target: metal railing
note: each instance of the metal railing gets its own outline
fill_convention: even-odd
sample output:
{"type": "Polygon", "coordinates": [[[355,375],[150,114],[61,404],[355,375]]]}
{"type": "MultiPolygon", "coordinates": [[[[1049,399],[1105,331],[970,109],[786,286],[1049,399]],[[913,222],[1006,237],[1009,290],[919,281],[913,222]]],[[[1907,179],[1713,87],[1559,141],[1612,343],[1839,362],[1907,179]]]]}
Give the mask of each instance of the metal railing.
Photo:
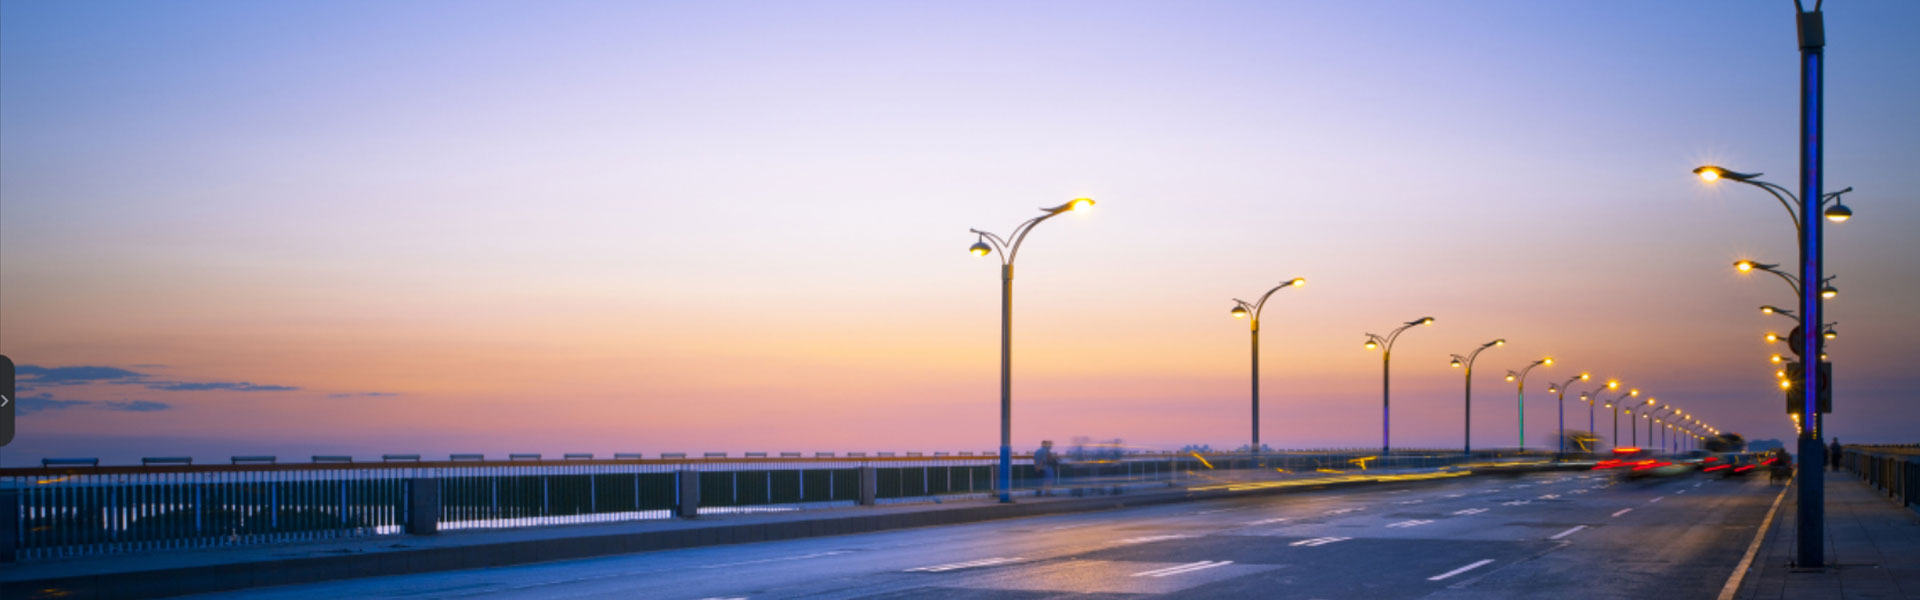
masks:
{"type": "MultiPolygon", "coordinates": [[[[97,461],[50,460],[41,468],[0,468],[0,520],[12,512],[13,535],[0,526],[0,561],[53,559],[144,551],[298,542],[411,533],[597,523],[990,497],[998,457],[974,453],[896,456],[892,453],[769,457],[757,452],[741,458],[718,456],[691,459],[677,453],[651,460],[627,453],[611,460],[573,454],[557,461],[523,454],[496,461],[465,453],[443,461],[423,461],[416,455],[391,455],[379,463],[356,463],[345,457],[317,457],[313,463],[280,463],[270,457],[247,457],[227,465],[195,465],[184,459],[145,461],[141,466],[97,466],[97,461]]],[[[1179,483],[1287,478],[1332,471],[1349,472],[1440,468],[1466,460],[1456,452],[1400,452],[1382,457],[1366,452],[1283,451],[1259,454],[1139,453],[1085,456],[1061,464],[1053,485],[1075,493],[1110,493],[1179,483]]],[[[1016,493],[1030,492],[1043,484],[1028,455],[1017,456],[1012,479],[1016,493]]],[[[1499,454],[1475,452],[1477,461],[1499,454]]]]}
{"type": "Polygon", "coordinates": [[[1843,446],[1840,459],[1842,467],[1858,475],[1867,483],[1884,492],[1904,506],[1920,510],[1920,445],[1884,445],[1880,446],[1843,446]]]}

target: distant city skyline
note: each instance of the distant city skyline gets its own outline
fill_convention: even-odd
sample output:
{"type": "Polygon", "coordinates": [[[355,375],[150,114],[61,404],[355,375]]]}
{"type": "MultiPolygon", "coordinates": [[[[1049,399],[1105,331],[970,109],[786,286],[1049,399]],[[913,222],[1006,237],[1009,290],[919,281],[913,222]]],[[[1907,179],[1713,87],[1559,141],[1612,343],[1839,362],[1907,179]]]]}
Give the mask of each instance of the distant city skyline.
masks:
{"type": "MultiPolygon", "coordinates": [[[[1791,2],[1581,4],[973,3],[948,7],[857,2],[733,5],[686,3],[0,3],[0,351],[21,365],[18,436],[0,455],[8,467],[57,456],[137,457],[486,452],[988,451],[998,446],[998,263],[968,255],[969,227],[1002,232],[1044,207],[1087,196],[1100,204],[1041,226],[1021,251],[1013,344],[1015,448],[1085,436],[1152,448],[1247,443],[1247,323],[1228,314],[1234,303],[1297,276],[1311,283],[1271,299],[1262,318],[1262,441],[1277,448],[1378,446],[1381,356],[1361,343],[1414,317],[1438,320],[1401,338],[1392,360],[1395,446],[1458,448],[1462,377],[1447,358],[1502,337],[1475,365],[1474,446],[1513,445],[1516,389],[1501,375],[1547,355],[1526,386],[1527,444],[1543,444],[1557,424],[1548,385],[1582,372],[1622,382],[1749,439],[1792,438],[1762,335],[1788,326],[1756,307],[1792,303],[1780,281],[1733,273],[1733,260],[1793,261],[1792,230],[1773,199],[1747,187],[1703,184],[1689,171],[1713,163],[1793,186],[1798,67],[1791,2]]],[[[1920,4],[1848,0],[1827,6],[1828,192],[1850,186],[1854,220],[1827,228],[1836,391],[1828,432],[1846,442],[1915,442],[1919,297],[1920,81],[1920,4]]],[[[1587,427],[1576,390],[1565,402],[1568,429],[1587,427]]]]}

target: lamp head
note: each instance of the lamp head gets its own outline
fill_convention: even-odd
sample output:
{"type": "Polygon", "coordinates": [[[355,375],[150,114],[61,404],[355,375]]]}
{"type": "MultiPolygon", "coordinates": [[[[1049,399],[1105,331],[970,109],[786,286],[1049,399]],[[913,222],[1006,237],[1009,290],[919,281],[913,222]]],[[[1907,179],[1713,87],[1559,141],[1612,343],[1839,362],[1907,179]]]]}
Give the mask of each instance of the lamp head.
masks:
{"type": "Polygon", "coordinates": [[[1823,337],[1826,339],[1833,339],[1837,338],[1837,332],[1833,329],[1828,329],[1823,332],[1823,337]]]}
{"type": "Polygon", "coordinates": [[[1733,263],[1734,268],[1739,272],[1744,273],[1751,272],[1756,266],[1756,262],[1749,260],[1740,260],[1733,263]]]}
{"type": "Polygon", "coordinates": [[[1378,348],[1378,344],[1372,340],[1370,340],[1364,343],[1365,348],[1370,350],[1378,348]]]}
{"type": "Polygon", "coordinates": [[[1770,355],[1769,361],[1773,363],[1778,364],[1784,361],[1783,356],[1778,354],[1770,355]]]}
{"type": "Polygon", "coordinates": [[[1760,173],[1741,173],[1730,171],[1718,166],[1707,165],[1696,168],[1692,171],[1703,180],[1710,183],[1723,179],[1728,179],[1744,182],[1763,174],[1760,173]]]}
{"type": "Polygon", "coordinates": [[[1607,382],[1607,388],[1611,390],[1618,389],[1620,383],[1616,380],[1611,380],[1607,382]]]}
{"type": "Polygon", "coordinates": [[[1559,393],[1559,388],[1554,383],[1549,385],[1548,393],[1550,394],[1559,393]]]}
{"type": "Polygon", "coordinates": [[[1459,358],[1455,357],[1450,361],[1450,366],[1454,368],[1459,368],[1463,366],[1463,364],[1459,358]]]}
{"type": "Polygon", "coordinates": [[[1837,289],[1830,285],[1824,287],[1820,290],[1820,294],[1823,299],[1830,299],[1837,296],[1837,289]]]}
{"type": "Polygon", "coordinates": [[[1504,339],[1496,339],[1493,343],[1494,346],[1504,346],[1506,342],[1504,339]]]}
{"type": "Polygon", "coordinates": [[[1249,314],[1245,307],[1241,305],[1236,305],[1231,309],[1231,313],[1234,318],[1247,318],[1249,314]]]}
{"type": "Polygon", "coordinates": [[[1430,317],[1424,317],[1421,321],[1422,325],[1430,326],[1434,323],[1435,319],[1429,316],[1430,317]]]}
{"type": "Polygon", "coordinates": [[[1083,211],[1091,208],[1095,203],[1091,198],[1079,198],[1071,201],[1066,205],[1066,210],[1071,211],[1083,211]]]}
{"type": "Polygon", "coordinates": [[[1764,338],[1767,343],[1773,343],[1777,342],[1781,339],[1779,335],[1775,333],[1770,332],[1765,334],[1764,338]]]}
{"type": "Polygon", "coordinates": [[[1636,389],[1629,389],[1629,397],[1637,397],[1641,393],[1636,389]]]}
{"type": "Polygon", "coordinates": [[[1553,359],[1550,357],[1545,357],[1541,360],[1541,364],[1547,366],[1551,366],[1553,363],[1553,359]]]}
{"type": "Polygon", "coordinates": [[[1515,381],[1516,377],[1516,373],[1509,371],[1505,377],[1505,380],[1510,382],[1515,381]]]}
{"type": "Polygon", "coordinates": [[[1289,282],[1289,285],[1297,287],[1302,286],[1306,283],[1306,278],[1296,277],[1289,282]]]}
{"type": "Polygon", "coordinates": [[[1833,206],[1828,208],[1824,213],[1825,217],[1831,222],[1838,223],[1844,222],[1850,219],[1852,215],[1852,210],[1843,204],[1837,203],[1833,206]]]}
{"type": "Polygon", "coordinates": [[[976,256],[980,256],[984,257],[992,252],[992,248],[983,241],[978,241],[970,247],[970,252],[976,256]]]}

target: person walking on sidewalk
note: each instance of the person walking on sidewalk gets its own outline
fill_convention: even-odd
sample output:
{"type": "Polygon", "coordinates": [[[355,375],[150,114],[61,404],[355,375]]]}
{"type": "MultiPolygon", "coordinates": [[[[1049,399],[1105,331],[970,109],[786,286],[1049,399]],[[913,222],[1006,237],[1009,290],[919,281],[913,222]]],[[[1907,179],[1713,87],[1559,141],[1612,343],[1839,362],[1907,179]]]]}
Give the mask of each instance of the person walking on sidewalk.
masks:
{"type": "Polygon", "coordinates": [[[1839,443],[1837,437],[1834,437],[1829,447],[1827,456],[1830,470],[1837,471],[1841,470],[1842,458],[1841,460],[1842,447],[1839,443]]]}
{"type": "Polygon", "coordinates": [[[1057,482],[1060,459],[1053,449],[1053,442],[1049,440],[1044,440],[1041,447],[1033,453],[1033,464],[1039,479],[1039,495],[1046,496],[1051,496],[1053,487],[1057,482]]]}

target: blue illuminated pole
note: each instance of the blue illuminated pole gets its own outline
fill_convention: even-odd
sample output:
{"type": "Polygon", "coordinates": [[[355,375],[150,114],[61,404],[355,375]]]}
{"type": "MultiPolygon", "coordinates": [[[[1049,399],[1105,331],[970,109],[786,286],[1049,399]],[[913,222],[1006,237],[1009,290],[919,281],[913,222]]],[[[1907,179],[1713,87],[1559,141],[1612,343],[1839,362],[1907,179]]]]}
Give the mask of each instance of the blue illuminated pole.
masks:
{"type": "MultiPolygon", "coordinates": [[[[1803,568],[1824,568],[1824,480],[1825,448],[1821,443],[1821,419],[1818,407],[1821,330],[1817,325],[1824,323],[1821,290],[1814,282],[1822,282],[1823,219],[1820,213],[1821,202],[1801,201],[1799,207],[1801,264],[1800,279],[1804,282],[1799,299],[1803,322],[1817,327],[1802,327],[1800,333],[1808,367],[1803,369],[1800,389],[1805,424],[1799,438],[1800,463],[1798,488],[1797,541],[1796,566],[1803,568]]],[[[1823,168],[1822,139],[1823,111],[1824,31],[1821,0],[1817,0],[1813,11],[1806,12],[1800,1],[1796,0],[1797,25],[1801,57],[1801,187],[1799,197],[1803,199],[1824,199],[1822,184],[1823,168]]]]}
{"type": "Polygon", "coordinates": [[[1451,366],[1457,368],[1465,368],[1465,400],[1463,414],[1464,427],[1463,436],[1463,454],[1470,459],[1471,455],[1471,389],[1472,367],[1479,353],[1491,347],[1503,346],[1505,341],[1502,337],[1481,345],[1464,357],[1456,354],[1452,356],[1451,366]]]}
{"type": "Polygon", "coordinates": [[[1390,454],[1390,358],[1393,345],[1401,333],[1416,325],[1432,325],[1435,319],[1431,315],[1405,323],[1385,336],[1368,333],[1365,347],[1369,349],[1379,348],[1383,349],[1383,436],[1382,455],[1390,454]]]}
{"type": "Polygon", "coordinates": [[[1552,365],[1553,360],[1549,357],[1531,363],[1518,372],[1509,370],[1507,378],[1508,381],[1518,381],[1518,409],[1517,414],[1519,429],[1519,450],[1523,452],[1525,448],[1524,435],[1524,383],[1526,375],[1535,367],[1543,365],[1552,365]]]}
{"type": "Polygon", "coordinates": [[[1590,379],[1590,374],[1582,373],[1568,379],[1557,386],[1550,386],[1549,393],[1558,393],[1558,410],[1557,408],[1559,432],[1558,453],[1562,454],[1566,453],[1565,442],[1564,409],[1564,399],[1568,386],[1575,381],[1582,381],[1590,379]]]}
{"type": "Polygon", "coordinates": [[[1065,212],[1090,208],[1094,203],[1092,199],[1080,198],[1055,207],[1040,209],[1044,215],[1027,220],[1016,227],[1007,239],[975,228],[969,231],[979,236],[979,240],[969,249],[975,256],[983,256],[998,251],[1003,267],[1002,271],[1001,384],[1001,439],[998,480],[1000,503],[1012,503],[1011,392],[1011,332],[1014,262],[1020,245],[1035,226],[1044,221],[1065,212]]]}

